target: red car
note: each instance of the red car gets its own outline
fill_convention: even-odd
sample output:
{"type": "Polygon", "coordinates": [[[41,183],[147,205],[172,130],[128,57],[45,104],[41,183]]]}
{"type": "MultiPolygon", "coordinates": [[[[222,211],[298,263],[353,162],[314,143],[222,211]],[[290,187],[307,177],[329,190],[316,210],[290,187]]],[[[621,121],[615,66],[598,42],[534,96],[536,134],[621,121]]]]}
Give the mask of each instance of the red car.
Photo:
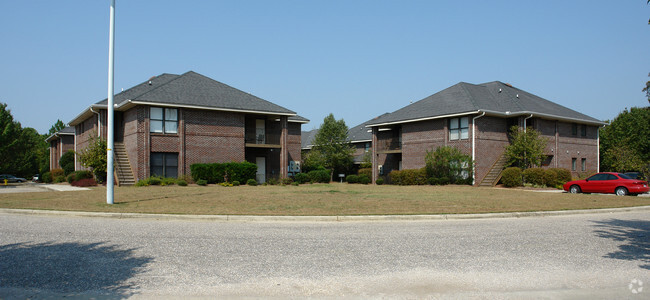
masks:
{"type": "Polygon", "coordinates": [[[613,193],[620,196],[629,195],[635,195],[649,192],[650,188],[648,182],[631,178],[625,174],[609,172],[603,172],[601,173],[597,173],[586,179],[567,182],[563,186],[564,190],[571,193],[613,193]]]}

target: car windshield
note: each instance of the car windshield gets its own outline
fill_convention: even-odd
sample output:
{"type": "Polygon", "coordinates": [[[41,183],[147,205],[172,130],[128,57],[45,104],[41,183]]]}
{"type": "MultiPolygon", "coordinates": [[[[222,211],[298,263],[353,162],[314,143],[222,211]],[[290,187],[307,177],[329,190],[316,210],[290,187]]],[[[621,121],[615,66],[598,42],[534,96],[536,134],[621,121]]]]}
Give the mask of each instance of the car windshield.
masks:
{"type": "Polygon", "coordinates": [[[623,179],[635,179],[625,174],[619,173],[618,176],[623,179]]]}

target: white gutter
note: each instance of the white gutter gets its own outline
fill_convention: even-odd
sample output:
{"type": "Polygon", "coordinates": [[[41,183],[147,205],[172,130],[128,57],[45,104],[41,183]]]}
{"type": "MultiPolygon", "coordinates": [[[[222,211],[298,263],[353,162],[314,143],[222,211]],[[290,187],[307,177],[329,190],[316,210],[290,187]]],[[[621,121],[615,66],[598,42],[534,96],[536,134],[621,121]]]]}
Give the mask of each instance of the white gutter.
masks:
{"type": "Polygon", "coordinates": [[[216,107],[210,107],[194,105],[172,104],[163,103],[159,103],[140,101],[126,100],[115,106],[116,109],[127,109],[133,106],[138,105],[147,105],[160,107],[187,108],[193,109],[212,110],[218,111],[239,112],[243,113],[264,114],[268,115],[289,116],[296,116],[298,113],[285,113],[273,112],[259,111],[239,109],[220,108],[216,107]]]}
{"type": "Polygon", "coordinates": [[[89,109],[91,112],[97,114],[98,122],[98,137],[102,136],[101,135],[101,117],[99,112],[96,112],[94,111],[92,105],[89,109]]]}
{"type": "MultiPolygon", "coordinates": [[[[476,135],[476,127],[477,129],[476,123],[475,123],[477,119],[483,117],[487,113],[483,112],[481,115],[474,117],[473,116],[472,123],[473,128],[472,133],[472,163],[475,163],[476,159],[475,160],[476,154],[476,141],[475,143],[476,135]]],[[[472,174],[473,178],[473,182],[472,185],[474,185],[476,180],[476,171],[474,167],[473,170],[472,174]]]]}
{"type": "Polygon", "coordinates": [[[415,119],[373,124],[366,125],[365,127],[372,127],[393,125],[398,124],[415,122],[429,120],[462,116],[476,114],[484,112],[489,116],[511,117],[523,115],[529,115],[533,114],[538,117],[549,119],[556,120],[592,125],[606,125],[606,123],[599,121],[595,121],[573,118],[541,113],[529,111],[507,112],[494,111],[490,110],[480,109],[480,110],[461,113],[444,115],[438,116],[415,119]]]}
{"type": "Polygon", "coordinates": [[[384,126],[416,122],[430,120],[446,118],[464,116],[469,115],[476,114],[481,112],[481,110],[477,110],[477,111],[466,112],[462,113],[451,114],[438,116],[415,119],[406,120],[390,122],[375,124],[371,124],[364,126],[367,127],[373,127],[384,126]]]}

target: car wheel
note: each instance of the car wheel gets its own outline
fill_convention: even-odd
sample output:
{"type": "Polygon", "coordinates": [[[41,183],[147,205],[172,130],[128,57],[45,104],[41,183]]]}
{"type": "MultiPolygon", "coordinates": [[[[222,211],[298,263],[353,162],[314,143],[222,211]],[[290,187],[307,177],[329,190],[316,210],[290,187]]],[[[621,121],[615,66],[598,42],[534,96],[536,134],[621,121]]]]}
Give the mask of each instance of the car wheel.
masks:
{"type": "Polygon", "coordinates": [[[619,196],[624,196],[628,194],[628,190],[625,188],[623,187],[619,187],[615,189],[615,194],[619,196]]]}
{"type": "Polygon", "coordinates": [[[572,185],[569,190],[570,193],[576,194],[581,192],[581,191],[580,187],[576,185],[572,185]]]}

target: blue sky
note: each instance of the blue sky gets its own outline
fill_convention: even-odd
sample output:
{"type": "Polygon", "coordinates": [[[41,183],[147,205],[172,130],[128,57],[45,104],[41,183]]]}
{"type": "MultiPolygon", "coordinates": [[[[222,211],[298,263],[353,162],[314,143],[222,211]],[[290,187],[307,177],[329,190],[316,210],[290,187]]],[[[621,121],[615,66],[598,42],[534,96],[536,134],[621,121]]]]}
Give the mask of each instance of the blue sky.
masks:
{"type": "MultiPolygon", "coordinates": [[[[115,90],[127,89],[161,73],[180,74],[192,70],[295,111],[311,121],[302,130],[317,128],[329,112],[353,126],[386,112],[390,112],[462,81],[476,84],[498,80],[602,120],[612,119],[626,107],[647,106],[648,102],[642,90],[650,71],[650,6],[643,0],[581,1],[376,1],[189,1],[116,0],[115,90]]],[[[91,104],[106,98],[107,88],[109,0],[67,0],[61,1],[0,1],[0,102],[7,103],[14,117],[25,127],[32,127],[44,134],[58,118],[67,123],[91,104]]]]}

